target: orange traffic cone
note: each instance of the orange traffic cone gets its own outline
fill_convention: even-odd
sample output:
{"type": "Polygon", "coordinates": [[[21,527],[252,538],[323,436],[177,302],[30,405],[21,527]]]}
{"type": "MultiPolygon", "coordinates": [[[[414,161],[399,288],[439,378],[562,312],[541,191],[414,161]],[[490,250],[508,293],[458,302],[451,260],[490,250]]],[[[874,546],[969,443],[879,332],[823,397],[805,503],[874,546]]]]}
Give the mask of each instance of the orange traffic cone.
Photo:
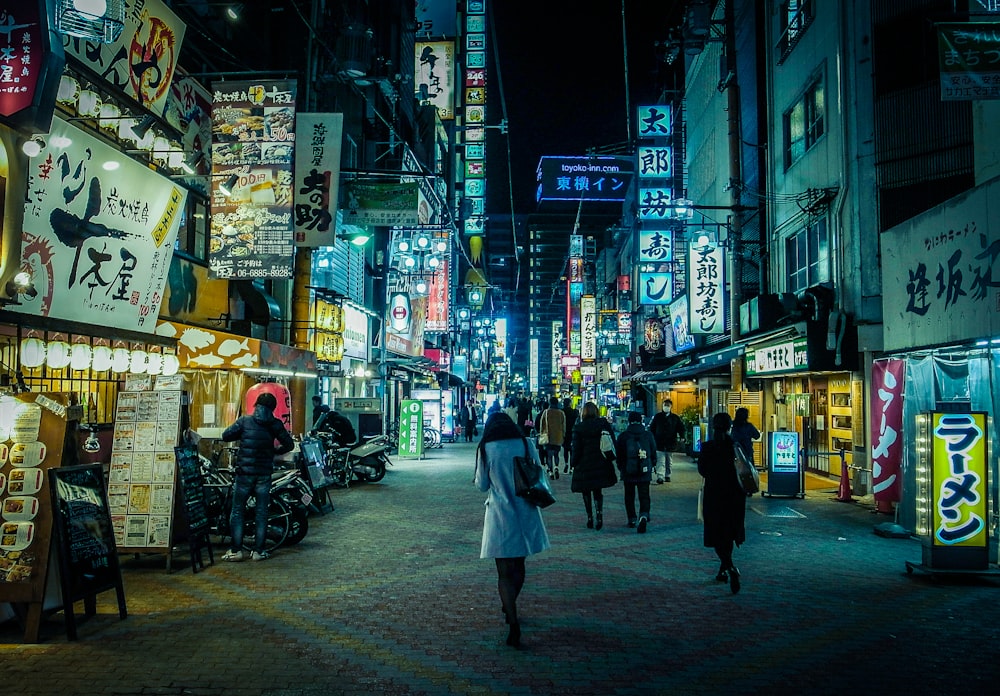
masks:
{"type": "Polygon", "coordinates": [[[837,496],[834,499],[841,502],[853,502],[849,476],[848,466],[845,459],[842,457],[841,478],[837,496]]]}

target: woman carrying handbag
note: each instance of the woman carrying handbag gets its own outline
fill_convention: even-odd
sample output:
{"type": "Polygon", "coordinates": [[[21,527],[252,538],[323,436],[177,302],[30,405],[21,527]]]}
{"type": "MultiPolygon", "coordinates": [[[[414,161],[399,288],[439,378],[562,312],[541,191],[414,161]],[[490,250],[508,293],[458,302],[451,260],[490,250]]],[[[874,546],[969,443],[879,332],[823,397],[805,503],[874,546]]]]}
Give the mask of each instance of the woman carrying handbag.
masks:
{"type": "Polygon", "coordinates": [[[498,591],[509,630],[506,642],[508,646],[519,647],[521,634],[516,602],[525,582],[525,557],[548,549],[550,545],[540,508],[515,494],[514,457],[528,455],[540,465],[537,451],[533,444],[525,439],[517,425],[502,411],[489,417],[484,427],[482,438],[477,448],[475,476],[475,484],[480,491],[488,491],[480,558],[494,558],[498,577],[498,591]]]}
{"type": "Polygon", "coordinates": [[[573,473],[571,483],[571,491],[582,495],[587,517],[587,528],[601,530],[603,526],[603,488],[613,487],[618,482],[613,462],[615,458],[613,433],[609,422],[600,416],[598,406],[593,402],[586,402],[582,408],[580,421],[575,425],[572,436],[572,463],[573,473]],[[602,447],[602,438],[610,444],[602,447]]]}

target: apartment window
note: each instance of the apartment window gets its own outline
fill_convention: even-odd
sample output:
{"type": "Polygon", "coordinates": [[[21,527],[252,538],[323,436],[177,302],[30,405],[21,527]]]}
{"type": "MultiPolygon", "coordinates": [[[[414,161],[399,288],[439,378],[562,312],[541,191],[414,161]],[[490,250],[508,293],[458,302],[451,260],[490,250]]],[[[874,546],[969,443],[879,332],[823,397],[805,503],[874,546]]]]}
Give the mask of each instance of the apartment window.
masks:
{"type": "Polygon", "coordinates": [[[822,78],[818,78],[808,88],[801,98],[783,116],[784,133],[786,146],[784,154],[785,168],[789,167],[797,161],[818,141],[825,131],[825,93],[822,78]]]}
{"type": "Polygon", "coordinates": [[[807,288],[830,280],[829,255],[829,244],[826,220],[820,219],[794,234],[785,241],[785,262],[788,280],[787,292],[799,292],[807,288]]]}
{"type": "Polygon", "coordinates": [[[207,260],[209,235],[208,231],[209,223],[208,211],[206,201],[190,192],[187,198],[187,204],[180,221],[174,249],[201,261],[207,260]]]}
{"type": "Polygon", "coordinates": [[[778,65],[784,61],[797,43],[806,29],[812,22],[814,18],[813,0],[787,0],[781,3],[779,15],[780,25],[780,35],[778,47],[778,65]]]}

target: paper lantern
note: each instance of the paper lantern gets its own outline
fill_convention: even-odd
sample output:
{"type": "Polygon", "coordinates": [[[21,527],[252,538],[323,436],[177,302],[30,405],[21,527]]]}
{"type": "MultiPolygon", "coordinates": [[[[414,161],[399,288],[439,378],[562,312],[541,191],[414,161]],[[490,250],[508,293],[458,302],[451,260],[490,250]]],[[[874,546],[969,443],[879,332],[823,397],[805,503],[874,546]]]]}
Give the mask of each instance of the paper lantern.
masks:
{"type": "Polygon", "coordinates": [[[130,352],[129,372],[133,374],[142,374],[146,373],[148,366],[148,355],[146,351],[137,349],[130,352]]]}
{"type": "Polygon", "coordinates": [[[46,348],[45,344],[40,338],[34,337],[30,337],[23,340],[21,344],[20,355],[20,361],[23,366],[29,368],[35,368],[39,367],[44,363],[46,354],[46,348]]]}
{"type": "Polygon", "coordinates": [[[272,382],[257,383],[248,389],[245,398],[245,414],[253,414],[256,399],[263,393],[269,393],[275,396],[277,402],[277,406],[274,412],[274,416],[283,422],[286,428],[291,432],[292,428],[291,411],[291,397],[289,389],[284,385],[272,382]]]}
{"type": "Polygon", "coordinates": [[[92,369],[101,372],[109,370],[112,365],[112,349],[108,346],[104,345],[94,346],[92,353],[92,369]]]}
{"type": "Polygon", "coordinates": [[[111,360],[111,370],[116,373],[123,373],[128,371],[130,366],[131,354],[127,348],[119,347],[114,349],[113,348],[111,360]]]}
{"type": "Polygon", "coordinates": [[[168,353],[163,356],[162,374],[166,376],[171,376],[177,373],[180,367],[179,360],[175,354],[168,353]]]}
{"type": "Polygon", "coordinates": [[[90,345],[85,343],[75,343],[70,350],[70,367],[74,370],[79,371],[88,369],[92,363],[92,351],[90,345]]]}
{"type": "Polygon", "coordinates": [[[62,369],[66,367],[70,364],[71,358],[70,352],[71,346],[65,341],[59,340],[57,341],[50,341],[47,346],[45,362],[50,368],[57,369],[62,369]]]}
{"type": "Polygon", "coordinates": [[[162,372],[163,362],[163,357],[161,353],[148,353],[146,372],[151,375],[158,375],[162,372]]]}

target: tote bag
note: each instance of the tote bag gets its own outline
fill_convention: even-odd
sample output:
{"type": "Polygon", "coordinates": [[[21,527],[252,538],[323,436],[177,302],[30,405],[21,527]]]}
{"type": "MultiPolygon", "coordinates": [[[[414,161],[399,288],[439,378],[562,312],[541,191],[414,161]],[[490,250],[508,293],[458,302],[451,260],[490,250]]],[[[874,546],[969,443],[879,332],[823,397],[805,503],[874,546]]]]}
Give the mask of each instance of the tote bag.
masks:
{"type": "Polygon", "coordinates": [[[522,438],[525,452],[523,456],[515,456],[513,460],[514,472],[515,494],[540,508],[545,508],[555,503],[555,498],[546,474],[544,470],[536,460],[530,456],[527,445],[527,441],[522,438]]]}

